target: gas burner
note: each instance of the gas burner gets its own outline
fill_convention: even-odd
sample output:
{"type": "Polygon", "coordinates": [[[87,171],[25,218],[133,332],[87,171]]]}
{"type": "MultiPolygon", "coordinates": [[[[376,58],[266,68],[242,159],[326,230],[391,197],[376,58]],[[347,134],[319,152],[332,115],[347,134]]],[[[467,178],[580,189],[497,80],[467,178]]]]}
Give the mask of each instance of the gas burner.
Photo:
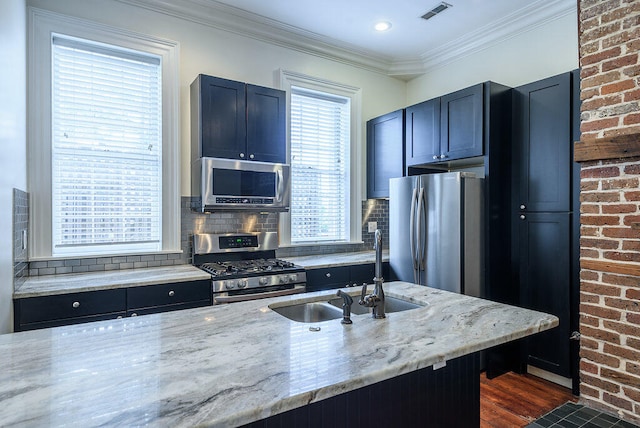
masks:
{"type": "Polygon", "coordinates": [[[294,269],[299,268],[292,263],[278,259],[256,259],[254,260],[226,261],[203,263],[199,267],[210,274],[214,277],[227,277],[250,274],[271,273],[281,272],[290,269],[294,269]]]}

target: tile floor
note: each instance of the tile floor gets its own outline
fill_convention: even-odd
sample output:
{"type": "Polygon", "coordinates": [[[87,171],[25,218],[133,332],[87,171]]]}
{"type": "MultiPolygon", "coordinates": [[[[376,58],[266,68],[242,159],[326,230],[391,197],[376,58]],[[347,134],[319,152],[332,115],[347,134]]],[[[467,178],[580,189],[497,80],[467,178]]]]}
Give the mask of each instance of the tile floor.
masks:
{"type": "Polygon", "coordinates": [[[619,419],[608,414],[597,411],[579,404],[568,402],[555,409],[533,422],[526,426],[526,428],[545,428],[549,427],[558,428],[640,428],[636,425],[619,419]]]}

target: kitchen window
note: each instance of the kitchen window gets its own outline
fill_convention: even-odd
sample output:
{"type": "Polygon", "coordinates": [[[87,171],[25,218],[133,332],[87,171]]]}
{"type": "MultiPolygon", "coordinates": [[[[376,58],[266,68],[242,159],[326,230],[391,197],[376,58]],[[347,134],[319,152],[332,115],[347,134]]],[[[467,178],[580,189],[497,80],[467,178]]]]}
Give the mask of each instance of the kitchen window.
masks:
{"type": "Polygon", "coordinates": [[[359,89],[302,75],[283,71],[281,75],[288,99],[289,123],[288,144],[291,169],[291,212],[281,215],[281,243],[293,245],[324,243],[345,243],[360,240],[361,192],[360,164],[358,160],[361,152],[358,142],[359,104],[359,89]]]}
{"type": "Polygon", "coordinates": [[[29,92],[31,129],[35,132],[29,144],[29,190],[32,195],[31,244],[31,259],[145,253],[180,250],[179,221],[177,121],[177,48],[175,44],[31,8],[30,20],[34,36],[30,43],[30,74],[33,90],[29,92]]]}

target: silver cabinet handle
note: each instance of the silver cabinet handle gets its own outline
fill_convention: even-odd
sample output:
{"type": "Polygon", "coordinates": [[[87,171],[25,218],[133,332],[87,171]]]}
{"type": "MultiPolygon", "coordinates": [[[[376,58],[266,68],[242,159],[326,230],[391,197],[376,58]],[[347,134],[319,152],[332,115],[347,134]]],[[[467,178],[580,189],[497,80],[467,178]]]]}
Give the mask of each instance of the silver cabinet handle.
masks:
{"type": "Polygon", "coordinates": [[[122,319],[123,318],[120,314],[117,318],[118,319],[122,319]]]}
{"type": "Polygon", "coordinates": [[[439,159],[439,156],[437,155],[433,155],[433,159],[435,160],[439,159]]]}
{"type": "Polygon", "coordinates": [[[245,154],[243,153],[241,153],[239,154],[240,158],[244,158],[245,156],[245,154]]]}
{"type": "Polygon", "coordinates": [[[170,290],[168,293],[169,296],[172,297],[176,294],[175,293],[174,290],[170,290]]]}
{"type": "Polygon", "coordinates": [[[131,317],[137,317],[137,313],[133,313],[132,312],[131,317]]]}
{"type": "Polygon", "coordinates": [[[254,157],[254,154],[250,154],[249,157],[250,159],[254,159],[255,155],[254,157]]]}
{"type": "Polygon", "coordinates": [[[520,219],[523,220],[527,219],[526,218],[526,217],[523,213],[521,216],[520,214],[520,219]]]}
{"type": "Polygon", "coordinates": [[[73,309],[74,308],[76,308],[80,307],[80,302],[76,301],[75,300],[72,304],[73,309]]]}
{"type": "Polygon", "coordinates": [[[524,204],[521,204],[519,208],[521,209],[519,210],[523,210],[527,208],[526,207],[524,204]]]}
{"type": "Polygon", "coordinates": [[[441,159],[444,159],[448,157],[446,156],[448,155],[442,154],[438,157],[441,159]]]}
{"type": "Polygon", "coordinates": [[[331,277],[331,273],[329,271],[327,274],[326,272],[326,277],[329,278],[331,277]]]}

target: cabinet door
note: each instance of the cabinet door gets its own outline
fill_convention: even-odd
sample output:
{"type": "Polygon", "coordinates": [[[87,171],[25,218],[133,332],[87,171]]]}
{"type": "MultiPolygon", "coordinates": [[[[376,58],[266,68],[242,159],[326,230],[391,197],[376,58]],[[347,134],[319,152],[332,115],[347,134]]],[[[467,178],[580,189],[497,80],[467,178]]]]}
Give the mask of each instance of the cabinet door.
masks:
{"type": "Polygon", "coordinates": [[[201,153],[203,157],[218,157],[236,159],[240,159],[242,153],[246,152],[246,89],[244,83],[200,74],[200,111],[201,153]]]}
{"type": "Polygon", "coordinates": [[[440,97],[441,120],[440,133],[440,160],[446,161],[483,155],[483,84],[480,84],[440,97]]]}
{"type": "Polygon", "coordinates": [[[517,184],[514,203],[522,210],[530,211],[569,211],[571,197],[571,122],[570,73],[560,75],[514,89],[514,127],[515,139],[518,143],[514,146],[515,180],[517,184]]]}
{"type": "Polygon", "coordinates": [[[440,161],[440,98],[436,98],[406,108],[406,167],[440,161]]]}
{"type": "Polygon", "coordinates": [[[527,342],[527,363],[565,377],[571,377],[570,368],[570,267],[570,213],[529,213],[519,216],[519,276],[522,306],[531,309],[556,315],[560,321],[559,326],[531,337],[527,342]]]}
{"type": "Polygon", "coordinates": [[[247,149],[246,158],[251,160],[280,163],[286,163],[286,100],[284,91],[252,85],[247,85],[247,149]]]}
{"type": "Polygon", "coordinates": [[[404,110],[399,110],[371,120],[367,122],[367,198],[383,198],[389,196],[389,178],[403,177],[404,110]]]}

